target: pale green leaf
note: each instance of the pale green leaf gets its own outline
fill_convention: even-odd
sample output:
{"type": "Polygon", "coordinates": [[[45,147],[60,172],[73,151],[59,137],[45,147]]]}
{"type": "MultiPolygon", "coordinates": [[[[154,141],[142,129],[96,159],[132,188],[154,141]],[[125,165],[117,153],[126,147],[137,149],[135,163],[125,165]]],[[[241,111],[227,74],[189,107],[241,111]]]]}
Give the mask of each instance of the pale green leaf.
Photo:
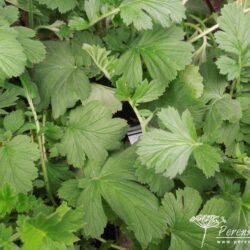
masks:
{"type": "Polygon", "coordinates": [[[243,82],[247,82],[250,76],[248,72],[250,65],[250,53],[249,55],[250,38],[249,31],[250,13],[244,13],[244,9],[242,5],[235,3],[226,5],[222,10],[221,13],[222,14],[217,21],[221,30],[215,34],[216,40],[222,50],[226,52],[225,55],[221,56],[216,63],[222,74],[227,75],[229,81],[230,80],[239,79],[243,82]]]}
{"type": "Polygon", "coordinates": [[[15,23],[18,19],[19,17],[19,13],[18,9],[14,6],[8,5],[10,6],[6,6],[3,8],[0,7],[0,19],[2,19],[6,20],[11,24],[15,23]]]}
{"type": "Polygon", "coordinates": [[[15,132],[22,126],[23,126],[24,122],[25,122],[24,117],[23,111],[19,110],[12,112],[6,116],[5,117],[3,121],[3,124],[5,129],[10,131],[14,133],[15,132]]]}
{"type": "Polygon", "coordinates": [[[131,100],[135,103],[144,103],[153,101],[157,99],[164,93],[165,89],[165,86],[166,85],[162,84],[156,80],[157,81],[151,81],[150,83],[146,80],[143,81],[143,82],[139,84],[135,91],[134,95],[131,98],[131,100]]]}
{"type": "Polygon", "coordinates": [[[159,24],[163,27],[169,27],[173,22],[180,23],[185,16],[185,8],[181,1],[182,0],[135,0],[137,1],[131,0],[124,0],[120,7],[121,12],[121,16],[126,25],[133,24],[137,30],[149,29],[153,29],[153,23],[159,24]]]}
{"type": "Polygon", "coordinates": [[[153,169],[149,169],[138,162],[137,164],[136,162],[136,176],[137,176],[140,183],[144,184],[148,184],[150,190],[160,196],[162,196],[167,192],[171,190],[174,186],[174,182],[168,178],[160,174],[156,174],[154,170],[153,169]]]}
{"type": "Polygon", "coordinates": [[[34,217],[22,217],[18,222],[19,226],[18,230],[22,241],[24,243],[22,249],[25,250],[39,250],[44,249],[48,250],[61,249],[66,249],[66,245],[71,245],[78,240],[74,233],[81,227],[83,226],[82,219],[82,212],[70,208],[64,203],[59,207],[58,207],[54,213],[47,215],[41,213],[34,217]]]}
{"type": "Polygon", "coordinates": [[[166,86],[167,86],[170,81],[176,78],[177,72],[184,69],[186,65],[191,62],[192,49],[191,45],[183,41],[184,34],[182,30],[174,26],[167,29],[156,29],[152,31],[146,31],[133,42],[130,47],[120,58],[116,70],[116,74],[122,75],[126,83],[130,86],[136,86],[143,80],[142,63],[144,62],[152,79],[157,80],[166,86]]]}
{"type": "Polygon", "coordinates": [[[186,90],[189,90],[191,96],[195,97],[193,98],[198,98],[202,96],[203,92],[203,87],[204,89],[203,82],[203,78],[199,72],[199,67],[192,65],[188,65],[185,69],[185,70],[180,72],[179,76],[178,81],[181,81],[184,85],[186,90]]]}
{"type": "Polygon", "coordinates": [[[97,19],[99,17],[99,13],[101,5],[101,4],[100,0],[85,0],[84,3],[84,8],[87,15],[89,21],[91,22],[93,20],[97,19]]]}
{"type": "MultiPolygon", "coordinates": [[[[202,203],[202,199],[197,191],[191,188],[186,187],[184,190],[178,189],[176,192],[176,197],[171,193],[167,193],[164,198],[162,202],[163,207],[162,208],[165,218],[167,224],[171,233],[171,237],[170,250],[176,250],[180,249],[191,250],[197,250],[201,249],[201,244],[203,237],[204,232],[202,228],[198,227],[196,224],[191,222],[190,219],[197,214],[200,208],[202,203]]],[[[216,241],[216,235],[214,232],[212,233],[208,230],[204,244],[203,249],[209,250],[212,249],[219,249],[218,245],[216,241]]]]}
{"type": "Polygon", "coordinates": [[[26,57],[23,51],[23,48],[17,39],[17,33],[14,29],[10,28],[0,28],[0,75],[3,74],[7,77],[14,77],[18,76],[22,73],[23,73],[25,68],[26,62],[26,57]]]}
{"type": "Polygon", "coordinates": [[[45,60],[34,68],[33,73],[34,80],[38,85],[40,92],[41,98],[41,102],[40,104],[42,108],[47,108],[50,102],[52,106],[53,116],[55,118],[57,118],[66,112],[67,108],[73,107],[78,100],[84,100],[89,96],[90,88],[89,81],[81,67],[75,64],[76,59],[72,53],[70,44],[66,42],[59,42],[51,41],[46,43],[47,51],[47,56],[45,60]]]}
{"type": "MultiPolygon", "coordinates": [[[[218,169],[218,162],[222,161],[216,149],[200,141],[197,137],[196,130],[190,113],[187,109],[181,116],[174,108],[170,107],[166,109],[162,109],[158,116],[161,123],[168,131],[161,129],[153,129],[149,132],[144,134],[138,144],[138,152],[140,161],[149,168],[154,168],[157,173],[164,173],[165,176],[173,178],[179,173],[180,175],[185,169],[192,153],[196,150],[199,152],[197,158],[197,163],[202,169],[204,173],[208,176],[215,173],[218,169]],[[199,156],[203,154],[207,154],[207,157],[211,157],[211,165],[207,166],[205,164],[201,165],[199,156]],[[209,152],[203,152],[209,148],[209,152]]],[[[196,158],[195,153],[194,156],[196,158]]]]}
{"type": "Polygon", "coordinates": [[[83,49],[89,54],[96,65],[101,71],[105,76],[107,79],[111,79],[114,73],[114,71],[116,60],[114,57],[110,56],[110,54],[111,52],[106,50],[106,49],[95,45],[83,44],[83,49]]]}
{"type": "Polygon", "coordinates": [[[116,98],[115,93],[115,89],[110,87],[108,87],[98,84],[91,84],[91,91],[89,96],[85,103],[92,101],[99,101],[114,113],[115,113],[122,110],[122,103],[116,98]]]}
{"type": "Polygon", "coordinates": [[[145,248],[152,239],[162,238],[164,232],[165,226],[162,215],[159,211],[159,206],[156,197],[144,187],[136,183],[134,173],[135,169],[133,167],[136,157],[136,155],[133,147],[132,147],[108,159],[101,169],[93,174],[82,179],[76,180],[75,182],[69,181],[65,183],[59,192],[60,197],[71,200],[71,204],[83,206],[84,211],[88,214],[84,220],[87,224],[83,231],[88,235],[94,237],[100,237],[106,224],[106,217],[102,203],[102,198],[106,201],[110,207],[125,223],[128,227],[128,229],[134,232],[137,239],[145,248]],[[71,192],[76,199],[72,200],[71,192]]]}
{"type": "Polygon", "coordinates": [[[69,11],[75,8],[77,4],[77,0],[39,0],[37,1],[41,4],[44,4],[49,8],[53,10],[57,9],[60,11],[58,12],[64,13],[69,11]]]}
{"type": "Polygon", "coordinates": [[[16,205],[17,199],[16,195],[11,187],[7,184],[4,184],[0,190],[0,218],[3,218],[8,214],[14,209],[16,205]]]}
{"type": "Polygon", "coordinates": [[[62,140],[61,150],[62,154],[67,156],[68,163],[73,165],[76,167],[80,167],[84,166],[86,156],[91,159],[104,159],[108,156],[108,151],[116,149],[120,146],[120,141],[126,132],[127,126],[124,120],[116,118],[112,120],[112,112],[100,103],[95,101],[89,103],[84,107],[80,107],[72,111],[71,111],[65,134],[62,140]]]}
{"type": "Polygon", "coordinates": [[[6,227],[6,225],[4,224],[0,224],[0,246],[2,250],[16,250],[20,249],[12,242],[11,236],[13,235],[13,231],[11,227],[6,227]]]}
{"type": "Polygon", "coordinates": [[[18,33],[18,37],[17,38],[20,43],[22,46],[27,59],[31,64],[39,63],[45,59],[45,53],[46,55],[45,47],[42,42],[33,39],[35,36],[35,32],[32,30],[25,27],[22,27],[18,26],[20,27],[15,27],[15,29],[18,33]]]}
{"type": "Polygon", "coordinates": [[[32,182],[37,176],[37,169],[34,164],[34,161],[38,160],[39,156],[39,152],[35,143],[30,143],[30,138],[24,135],[18,135],[10,141],[3,145],[0,149],[0,186],[2,186],[6,183],[10,184],[16,192],[26,192],[32,190],[32,182]]]}
{"type": "Polygon", "coordinates": [[[15,103],[18,98],[18,93],[13,89],[9,90],[8,90],[2,93],[0,93],[0,111],[3,108],[5,108],[15,105],[15,103]]]}

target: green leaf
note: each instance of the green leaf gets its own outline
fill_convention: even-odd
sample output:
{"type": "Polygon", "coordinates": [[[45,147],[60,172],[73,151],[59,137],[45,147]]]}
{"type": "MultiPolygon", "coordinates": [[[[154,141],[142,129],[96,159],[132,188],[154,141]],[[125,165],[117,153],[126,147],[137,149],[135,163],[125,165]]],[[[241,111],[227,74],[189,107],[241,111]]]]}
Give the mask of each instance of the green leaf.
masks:
{"type": "Polygon", "coordinates": [[[13,89],[9,90],[4,91],[6,92],[1,92],[0,95],[0,113],[2,109],[5,108],[15,105],[15,103],[18,98],[18,93],[13,89]]]}
{"type": "Polygon", "coordinates": [[[20,27],[15,27],[15,29],[18,33],[18,37],[17,38],[20,43],[22,46],[25,54],[29,63],[34,64],[42,62],[45,58],[46,51],[45,50],[45,46],[39,41],[33,39],[35,36],[36,35],[34,31],[25,27],[22,27],[18,26],[20,27]]]}
{"type": "Polygon", "coordinates": [[[220,47],[225,53],[218,59],[216,63],[222,74],[227,75],[228,80],[240,79],[243,82],[247,82],[250,76],[249,73],[249,65],[250,57],[248,51],[250,44],[249,26],[250,18],[250,13],[245,13],[242,5],[235,3],[226,5],[222,10],[221,13],[222,14],[217,21],[221,30],[215,34],[216,40],[220,47]]]}
{"type": "Polygon", "coordinates": [[[25,123],[23,111],[19,110],[16,111],[12,112],[6,116],[5,117],[3,121],[4,127],[7,130],[11,131],[13,133],[17,131],[22,125],[23,127],[24,121],[25,123]]]}
{"type": "Polygon", "coordinates": [[[181,116],[174,108],[170,107],[166,109],[163,109],[158,115],[161,124],[170,131],[165,131],[161,129],[153,129],[149,132],[144,134],[138,144],[138,152],[140,161],[149,168],[154,168],[157,173],[164,173],[165,176],[173,178],[179,173],[180,175],[185,169],[192,153],[195,152],[194,155],[198,167],[202,169],[206,176],[209,177],[215,174],[215,171],[218,171],[218,164],[221,160],[220,155],[215,148],[211,147],[211,146],[201,142],[199,138],[197,138],[196,130],[190,113],[187,109],[181,116]],[[210,158],[209,166],[199,160],[202,155],[205,155],[210,158]]]}
{"type": "Polygon", "coordinates": [[[182,0],[141,0],[137,1],[131,0],[124,0],[120,6],[121,16],[126,25],[133,24],[137,30],[149,29],[153,29],[153,23],[159,24],[163,27],[168,27],[174,22],[178,23],[182,21],[183,18],[185,18],[185,8],[181,1],[182,0]]]}
{"type": "Polygon", "coordinates": [[[110,56],[110,54],[111,52],[106,50],[106,49],[95,45],[83,44],[83,49],[89,54],[96,65],[101,71],[105,76],[108,79],[112,79],[110,78],[114,75],[114,71],[116,60],[114,57],[110,56]]]}
{"type": "Polygon", "coordinates": [[[163,196],[166,192],[170,191],[174,186],[174,182],[168,178],[160,174],[156,174],[154,170],[153,169],[149,169],[138,162],[136,164],[136,176],[137,176],[140,183],[144,184],[148,184],[151,191],[155,193],[159,196],[163,196]]]}
{"type": "Polygon", "coordinates": [[[17,33],[14,29],[10,28],[2,28],[1,26],[0,31],[0,75],[3,74],[7,77],[9,78],[18,76],[22,73],[23,73],[25,68],[26,62],[26,57],[23,51],[23,49],[17,38],[17,33]]]}
{"type": "Polygon", "coordinates": [[[41,213],[34,217],[24,217],[20,218],[18,222],[19,226],[18,230],[22,241],[24,244],[22,248],[24,250],[39,250],[44,249],[48,250],[61,249],[66,249],[66,246],[71,245],[78,240],[74,233],[84,224],[80,223],[82,220],[82,212],[69,208],[64,202],[60,207],[58,207],[54,213],[47,215],[41,213]]]}
{"type": "Polygon", "coordinates": [[[165,86],[159,82],[157,81],[151,81],[150,83],[146,80],[144,80],[136,89],[134,94],[131,98],[131,100],[135,103],[139,104],[140,103],[145,103],[153,101],[157,99],[163,94],[165,90],[165,86]]]}
{"type": "Polygon", "coordinates": [[[89,96],[85,103],[93,101],[98,101],[102,103],[105,106],[112,111],[113,114],[117,112],[122,110],[122,103],[116,98],[115,93],[115,89],[98,84],[91,84],[91,91],[89,96]]]}
{"type": "Polygon", "coordinates": [[[220,154],[211,146],[206,144],[204,144],[194,149],[194,157],[196,161],[197,165],[197,167],[201,169],[207,178],[208,177],[214,176],[215,172],[215,171],[219,171],[219,163],[223,162],[222,161],[220,154]]]}
{"type": "Polygon", "coordinates": [[[85,216],[86,227],[84,228],[85,234],[86,234],[92,237],[100,237],[106,224],[106,217],[102,203],[102,198],[106,201],[114,212],[125,222],[128,227],[128,229],[133,231],[138,241],[145,247],[155,238],[161,238],[165,228],[163,220],[159,210],[158,202],[155,196],[144,187],[135,182],[134,170],[133,165],[136,159],[136,155],[133,147],[132,147],[108,159],[100,170],[86,177],[75,182],[69,181],[65,183],[59,192],[59,196],[63,198],[70,199],[72,204],[71,192],[76,199],[73,203],[77,205],[82,205],[86,215],[87,211],[88,216],[85,216]]]}
{"type": "Polygon", "coordinates": [[[78,201],[77,205],[82,205],[84,209],[84,222],[86,223],[86,227],[84,228],[84,232],[87,236],[91,236],[91,237],[96,238],[100,237],[104,232],[104,229],[108,221],[103,208],[102,199],[99,183],[94,181],[88,183],[87,187],[83,190],[78,198],[78,201]]]}
{"type": "Polygon", "coordinates": [[[202,68],[202,73],[204,77],[204,95],[203,97],[206,103],[208,103],[208,111],[206,115],[206,118],[204,126],[204,131],[207,133],[214,133],[216,129],[219,129],[222,125],[224,121],[228,121],[231,123],[237,123],[241,119],[242,115],[242,111],[241,106],[238,100],[232,99],[230,95],[224,93],[227,83],[224,78],[219,75],[217,70],[215,66],[212,62],[208,61],[202,68]]]}
{"type": "Polygon", "coordinates": [[[192,115],[195,122],[197,128],[201,128],[203,125],[203,121],[206,110],[206,103],[200,97],[203,92],[203,79],[199,72],[199,68],[193,65],[189,65],[182,71],[180,71],[176,79],[172,82],[171,82],[169,87],[163,96],[156,102],[153,105],[154,108],[159,106],[164,107],[171,106],[176,108],[181,113],[188,109],[192,115]]]}
{"type": "Polygon", "coordinates": [[[19,249],[13,242],[12,244],[11,236],[13,235],[13,231],[11,227],[7,227],[3,224],[0,224],[0,246],[2,250],[17,250],[19,249]]]}
{"type": "Polygon", "coordinates": [[[39,159],[39,152],[35,143],[31,143],[29,137],[24,135],[18,135],[10,141],[3,145],[0,149],[0,186],[2,186],[6,183],[10,184],[16,192],[26,192],[32,190],[32,182],[37,176],[37,169],[34,164],[34,160],[35,161],[39,159]]]}
{"type": "Polygon", "coordinates": [[[48,163],[47,165],[47,169],[50,185],[52,192],[56,193],[59,188],[63,182],[73,177],[73,175],[71,171],[70,173],[69,167],[65,164],[56,164],[48,163]]]}
{"type": "Polygon", "coordinates": [[[8,214],[14,209],[16,205],[17,199],[16,195],[10,185],[6,184],[5,185],[4,184],[0,190],[0,218],[3,218],[8,214]]]}
{"type": "Polygon", "coordinates": [[[84,107],[80,107],[72,111],[71,111],[65,134],[62,140],[61,150],[62,154],[67,156],[68,163],[73,165],[76,167],[83,167],[87,156],[89,159],[102,160],[108,156],[108,151],[116,149],[120,146],[120,141],[123,137],[127,129],[126,121],[116,118],[112,120],[112,112],[100,103],[95,101],[89,103],[84,107]]]}
{"type": "Polygon", "coordinates": [[[74,16],[76,17],[72,17],[69,21],[69,24],[68,24],[71,30],[74,30],[79,31],[87,29],[89,25],[89,23],[81,17],[74,16]]]}
{"type": "Polygon", "coordinates": [[[185,89],[190,91],[191,93],[189,94],[195,98],[198,98],[202,96],[203,92],[203,87],[204,89],[203,82],[203,78],[199,72],[199,67],[192,65],[188,65],[184,70],[180,72],[178,79],[180,81],[184,84],[184,87],[185,89]]]}
{"type": "Polygon", "coordinates": [[[42,102],[41,100],[40,106],[46,109],[51,101],[53,116],[55,118],[57,118],[65,113],[67,109],[73,107],[76,103],[79,100],[83,101],[89,96],[90,88],[89,81],[84,72],[80,67],[75,63],[76,59],[72,52],[70,44],[66,42],[59,42],[51,41],[46,43],[47,51],[47,56],[45,60],[40,64],[35,67],[33,71],[34,80],[38,85],[40,92],[42,102]]]}
{"type": "Polygon", "coordinates": [[[0,7],[0,19],[6,20],[11,24],[15,23],[18,19],[19,17],[19,13],[18,9],[14,6],[8,5],[10,6],[6,6],[3,8],[0,7]]]}
{"type": "Polygon", "coordinates": [[[128,101],[131,96],[131,90],[123,79],[119,79],[116,83],[116,89],[115,96],[121,101],[128,101]]]}
{"type": "Polygon", "coordinates": [[[183,41],[184,34],[182,30],[174,26],[167,29],[155,29],[152,31],[146,31],[133,42],[130,47],[120,58],[116,70],[116,74],[122,75],[126,83],[130,86],[137,86],[139,82],[142,82],[143,78],[142,63],[144,62],[152,79],[157,80],[166,86],[167,86],[169,82],[176,78],[177,72],[184,69],[186,65],[191,62],[192,49],[191,45],[183,41]]]}
{"type": "Polygon", "coordinates": [[[223,121],[228,121],[232,123],[236,123],[240,120],[242,116],[242,112],[240,104],[237,100],[233,99],[232,99],[230,95],[224,94],[222,98],[214,100],[210,103],[210,107],[207,114],[205,123],[204,127],[204,131],[209,132],[214,132],[214,131],[222,126],[223,121]]]}
{"type": "MultiPolygon", "coordinates": [[[[203,229],[194,224],[190,222],[190,219],[197,214],[200,208],[202,203],[202,199],[197,191],[191,188],[186,187],[184,190],[178,189],[176,192],[176,197],[171,193],[167,193],[162,201],[162,211],[165,216],[165,220],[168,225],[169,229],[171,233],[171,237],[170,250],[184,249],[187,250],[196,250],[201,249],[201,244],[204,232],[203,233],[203,229]],[[192,206],[189,205],[192,204],[192,206]]],[[[210,234],[208,229],[208,232],[203,248],[207,250],[212,249],[218,249],[218,245],[215,239],[216,235],[210,234]]]]}
{"type": "Polygon", "coordinates": [[[37,1],[41,4],[44,4],[49,8],[53,10],[57,9],[60,11],[58,12],[64,13],[74,9],[75,8],[77,4],[77,0],[39,0],[37,1]]]}
{"type": "Polygon", "coordinates": [[[200,192],[206,191],[212,189],[217,184],[215,180],[215,178],[209,178],[207,179],[201,170],[196,167],[192,165],[191,165],[186,168],[186,170],[179,176],[176,177],[183,182],[185,186],[195,189],[200,192]]]}
{"type": "Polygon", "coordinates": [[[97,19],[99,17],[100,13],[99,13],[101,5],[101,1],[99,0],[85,0],[84,3],[84,8],[87,15],[89,21],[91,22],[93,20],[97,19]]]}

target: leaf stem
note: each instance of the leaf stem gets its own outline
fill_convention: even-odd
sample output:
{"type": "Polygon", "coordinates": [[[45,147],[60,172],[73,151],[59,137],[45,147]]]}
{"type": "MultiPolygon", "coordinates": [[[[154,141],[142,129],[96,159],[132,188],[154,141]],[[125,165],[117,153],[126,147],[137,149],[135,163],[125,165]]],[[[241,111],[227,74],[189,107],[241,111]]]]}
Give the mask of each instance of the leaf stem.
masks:
{"type": "MultiPolygon", "coordinates": [[[[127,250],[127,248],[122,247],[115,244],[111,244],[110,246],[114,249],[121,250],[127,250]]],[[[98,238],[98,242],[99,241],[103,243],[104,243],[108,242],[106,240],[102,238],[98,238]]]]}
{"type": "Polygon", "coordinates": [[[28,5],[29,11],[28,16],[29,14],[29,27],[33,29],[34,27],[34,13],[33,4],[33,0],[28,0],[28,5]]]}
{"type": "Polygon", "coordinates": [[[134,112],[135,113],[138,120],[140,124],[142,133],[145,133],[146,131],[146,127],[148,122],[145,122],[144,118],[141,116],[139,111],[134,103],[130,98],[128,101],[134,112]]]}
{"type": "Polygon", "coordinates": [[[88,29],[93,26],[97,23],[106,18],[116,14],[120,12],[120,8],[118,8],[120,7],[116,8],[106,13],[99,17],[92,20],[86,28],[87,29],[88,29]]]}
{"type": "Polygon", "coordinates": [[[23,83],[25,80],[26,82],[25,76],[21,76],[20,78],[24,89],[25,91],[25,95],[31,110],[34,120],[36,128],[37,138],[40,155],[41,164],[45,186],[48,196],[54,206],[58,206],[57,205],[53,197],[50,187],[47,169],[46,165],[47,161],[46,150],[44,146],[43,137],[42,133],[41,132],[41,128],[37,113],[34,106],[32,99],[28,91],[23,83]]]}
{"type": "Polygon", "coordinates": [[[219,28],[219,24],[217,24],[215,25],[199,34],[199,35],[189,40],[190,43],[194,43],[195,42],[201,38],[205,36],[219,28]]]}
{"type": "MultiPolygon", "coordinates": [[[[219,28],[219,24],[217,24],[204,31],[197,36],[189,40],[190,43],[194,43],[195,42],[201,38],[205,36],[219,28]]],[[[248,8],[244,10],[244,13],[246,13],[250,11],[250,8],[248,8]]]]}

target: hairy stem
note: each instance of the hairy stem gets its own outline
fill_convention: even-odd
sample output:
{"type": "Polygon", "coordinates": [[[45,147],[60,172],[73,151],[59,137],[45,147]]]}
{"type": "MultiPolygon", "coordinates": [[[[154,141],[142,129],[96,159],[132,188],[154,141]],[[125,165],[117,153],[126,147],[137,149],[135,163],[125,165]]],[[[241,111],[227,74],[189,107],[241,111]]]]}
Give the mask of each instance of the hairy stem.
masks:
{"type": "Polygon", "coordinates": [[[106,13],[99,17],[92,20],[86,28],[87,29],[88,29],[93,26],[97,23],[108,17],[112,16],[120,12],[120,8],[116,8],[106,13]]]}
{"type": "Polygon", "coordinates": [[[140,124],[142,133],[145,133],[146,131],[146,127],[147,123],[146,125],[144,118],[141,116],[139,111],[136,106],[133,102],[132,100],[128,100],[128,101],[134,112],[135,113],[138,120],[140,124]]]}
{"type": "Polygon", "coordinates": [[[20,78],[23,85],[23,87],[25,91],[25,95],[32,113],[34,120],[34,121],[36,128],[37,139],[40,155],[41,164],[45,186],[48,196],[54,206],[56,206],[57,205],[53,197],[50,187],[47,169],[46,162],[47,164],[46,148],[45,150],[44,144],[43,133],[41,133],[41,128],[37,113],[34,106],[32,99],[28,91],[23,83],[23,82],[27,81],[27,78],[25,76],[21,76],[20,78]]]}

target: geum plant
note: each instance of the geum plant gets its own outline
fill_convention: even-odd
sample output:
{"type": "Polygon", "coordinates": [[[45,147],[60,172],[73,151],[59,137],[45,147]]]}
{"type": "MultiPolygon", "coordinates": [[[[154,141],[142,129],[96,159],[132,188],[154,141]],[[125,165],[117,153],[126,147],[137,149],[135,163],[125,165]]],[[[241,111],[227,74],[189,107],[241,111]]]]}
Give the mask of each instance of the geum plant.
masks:
{"type": "Polygon", "coordinates": [[[5,0],[0,0],[0,206],[0,250],[51,250],[106,249],[193,250],[202,248],[207,250],[228,249],[249,249],[249,245],[219,244],[216,239],[220,224],[195,224],[196,218],[222,218],[228,227],[250,229],[250,25],[249,1],[217,1],[145,0],[5,0]],[[130,145],[127,136],[128,126],[140,125],[142,134],[135,145],[130,145]]]}

